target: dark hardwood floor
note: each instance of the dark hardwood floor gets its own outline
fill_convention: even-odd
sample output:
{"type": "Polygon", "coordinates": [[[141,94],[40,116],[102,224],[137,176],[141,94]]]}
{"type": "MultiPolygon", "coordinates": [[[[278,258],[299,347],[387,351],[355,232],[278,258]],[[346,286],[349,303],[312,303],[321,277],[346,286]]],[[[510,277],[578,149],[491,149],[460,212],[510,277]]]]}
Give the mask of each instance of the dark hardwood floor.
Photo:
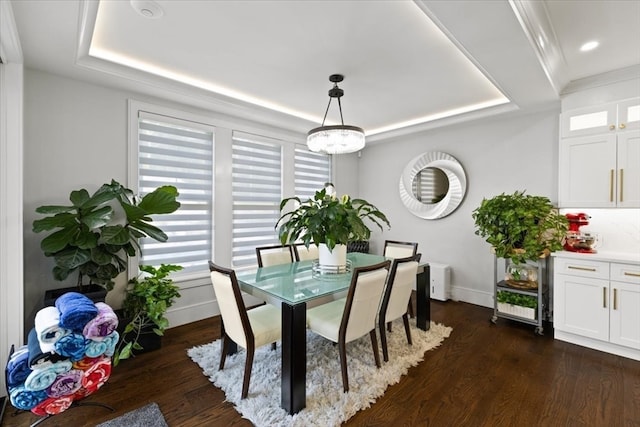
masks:
{"type": "MultiPolygon", "coordinates": [[[[489,322],[492,310],[464,303],[433,301],[432,319],[453,327],[453,333],[438,349],[426,353],[424,362],[414,368],[369,409],[358,413],[347,422],[349,426],[640,426],[640,362],[553,340],[551,330],[547,329],[544,336],[535,335],[532,326],[500,319],[496,326],[489,322]]],[[[115,369],[106,385],[88,400],[106,403],[117,409],[114,413],[98,407],[87,406],[73,408],[44,422],[41,427],[65,426],[92,426],[151,402],[158,403],[170,426],[251,426],[250,422],[240,417],[231,404],[224,402],[224,394],[213,386],[186,354],[188,348],[210,342],[219,336],[219,319],[213,318],[168,330],[161,349],[123,362],[115,369]]],[[[39,418],[29,412],[17,413],[8,405],[2,426],[28,426],[39,418]]],[[[402,328],[394,328],[393,333],[404,333],[402,328]]]]}

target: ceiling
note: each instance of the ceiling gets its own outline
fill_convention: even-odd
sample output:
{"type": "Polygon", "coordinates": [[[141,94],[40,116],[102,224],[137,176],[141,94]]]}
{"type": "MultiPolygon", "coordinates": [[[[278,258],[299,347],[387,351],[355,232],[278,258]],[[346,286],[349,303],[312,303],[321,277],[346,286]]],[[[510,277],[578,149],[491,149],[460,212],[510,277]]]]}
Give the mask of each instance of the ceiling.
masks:
{"type": "MultiPolygon", "coordinates": [[[[370,141],[383,140],[391,136],[516,109],[535,108],[558,102],[561,91],[576,81],[623,68],[640,76],[640,1],[551,0],[539,1],[427,1],[346,1],[234,1],[146,0],[58,1],[11,0],[22,47],[25,66],[94,83],[155,95],[241,117],[245,117],[302,134],[321,122],[328,102],[329,74],[344,74],[342,106],[345,123],[363,127],[370,141]],[[600,47],[584,54],[578,47],[591,40],[600,41],[600,47]]],[[[338,105],[332,104],[326,122],[339,122],[338,105]]]]}

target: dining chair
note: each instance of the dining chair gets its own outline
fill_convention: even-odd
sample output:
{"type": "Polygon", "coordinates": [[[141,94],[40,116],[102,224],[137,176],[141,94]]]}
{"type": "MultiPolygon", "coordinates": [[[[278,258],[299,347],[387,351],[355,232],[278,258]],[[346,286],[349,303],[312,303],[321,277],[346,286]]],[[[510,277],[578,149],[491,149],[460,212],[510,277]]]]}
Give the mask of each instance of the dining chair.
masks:
{"type": "MultiPolygon", "coordinates": [[[[383,251],[383,256],[390,258],[405,258],[411,256],[417,255],[418,243],[416,242],[410,242],[390,240],[385,240],[383,251]]],[[[409,300],[408,310],[409,316],[413,318],[414,314],[413,306],[409,300]]]]}
{"type": "Polygon", "coordinates": [[[290,263],[294,262],[293,250],[291,245],[269,245],[269,246],[256,247],[256,254],[259,267],[266,267],[270,266],[290,263]]]}
{"type": "Polygon", "coordinates": [[[389,240],[385,240],[383,254],[385,257],[394,258],[404,258],[415,255],[417,254],[418,244],[417,242],[409,242],[389,240]]]}
{"type": "Polygon", "coordinates": [[[221,336],[222,340],[219,370],[223,370],[228,350],[229,340],[246,349],[246,358],[241,400],[247,397],[255,349],[270,343],[275,348],[273,344],[281,338],[281,311],[274,306],[267,304],[247,310],[245,306],[234,270],[221,267],[209,261],[210,275],[222,319],[221,336]]]}
{"type": "Polygon", "coordinates": [[[384,362],[388,362],[388,353],[385,326],[389,327],[389,332],[391,331],[390,326],[391,322],[399,318],[403,319],[404,326],[407,338],[408,344],[412,346],[412,341],[408,317],[408,308],[419,263],[422,254],[416,254],[416,255],[404,258],[397,258],[393,260],[383,295],[378,318],[378,323],[380,335],[384,362]]]}
{"type": "Polygon", "coordinates": [[[344,393],[349,391],[346,354],[346,344],[368,334],[370,335],[376,367],[381,368],[376,333],[376,319],[384,287],[391,262],[387,260],[374,265],[354,268],[347,296],[339,300],[315,307],[307,311],[307,324],[309,329],[315,333],[333,342],[338,343],[344,393]]]}
{"type": "Polygon", "coordinates": [[[314,260],[319,258],[319,251],[318,246],[314,244],[310,244],[308,248],[302,243],[292,244],[292,247],[294,252],[295,260],[297,261],[314,260]]]}

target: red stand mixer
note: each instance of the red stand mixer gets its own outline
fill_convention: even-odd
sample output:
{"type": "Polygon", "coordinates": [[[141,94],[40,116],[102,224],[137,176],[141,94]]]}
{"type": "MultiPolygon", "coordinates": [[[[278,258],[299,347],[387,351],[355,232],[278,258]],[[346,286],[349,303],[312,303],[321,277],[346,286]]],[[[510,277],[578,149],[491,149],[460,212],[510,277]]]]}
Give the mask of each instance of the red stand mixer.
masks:
{"type": "Polygon", "coordinates": [[[580,231],[580,227],[590,224],[587,220],[591,218],[585,213],[579,213],[573,214],[567,213],[565,216],[567,217],[569,224],[569,228],[563,245],[565,250],[574,252],[587,253],[597,253],[594,247],[596,243],[596,236],[589,233],[580,231]]]}

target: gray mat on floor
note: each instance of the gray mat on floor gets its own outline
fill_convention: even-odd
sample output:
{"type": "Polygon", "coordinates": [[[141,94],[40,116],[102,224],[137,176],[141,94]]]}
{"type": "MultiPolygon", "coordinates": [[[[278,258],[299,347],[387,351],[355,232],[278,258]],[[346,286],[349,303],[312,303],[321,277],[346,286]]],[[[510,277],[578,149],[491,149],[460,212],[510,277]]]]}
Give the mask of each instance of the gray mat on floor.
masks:
{"type": "Polygon", "coordinates": [[[168,426],[160,409],[156,403],[151,403],[143,407],[136,409],[114,419],[97,425],[96,427],[166,427],[168,426]]]}

